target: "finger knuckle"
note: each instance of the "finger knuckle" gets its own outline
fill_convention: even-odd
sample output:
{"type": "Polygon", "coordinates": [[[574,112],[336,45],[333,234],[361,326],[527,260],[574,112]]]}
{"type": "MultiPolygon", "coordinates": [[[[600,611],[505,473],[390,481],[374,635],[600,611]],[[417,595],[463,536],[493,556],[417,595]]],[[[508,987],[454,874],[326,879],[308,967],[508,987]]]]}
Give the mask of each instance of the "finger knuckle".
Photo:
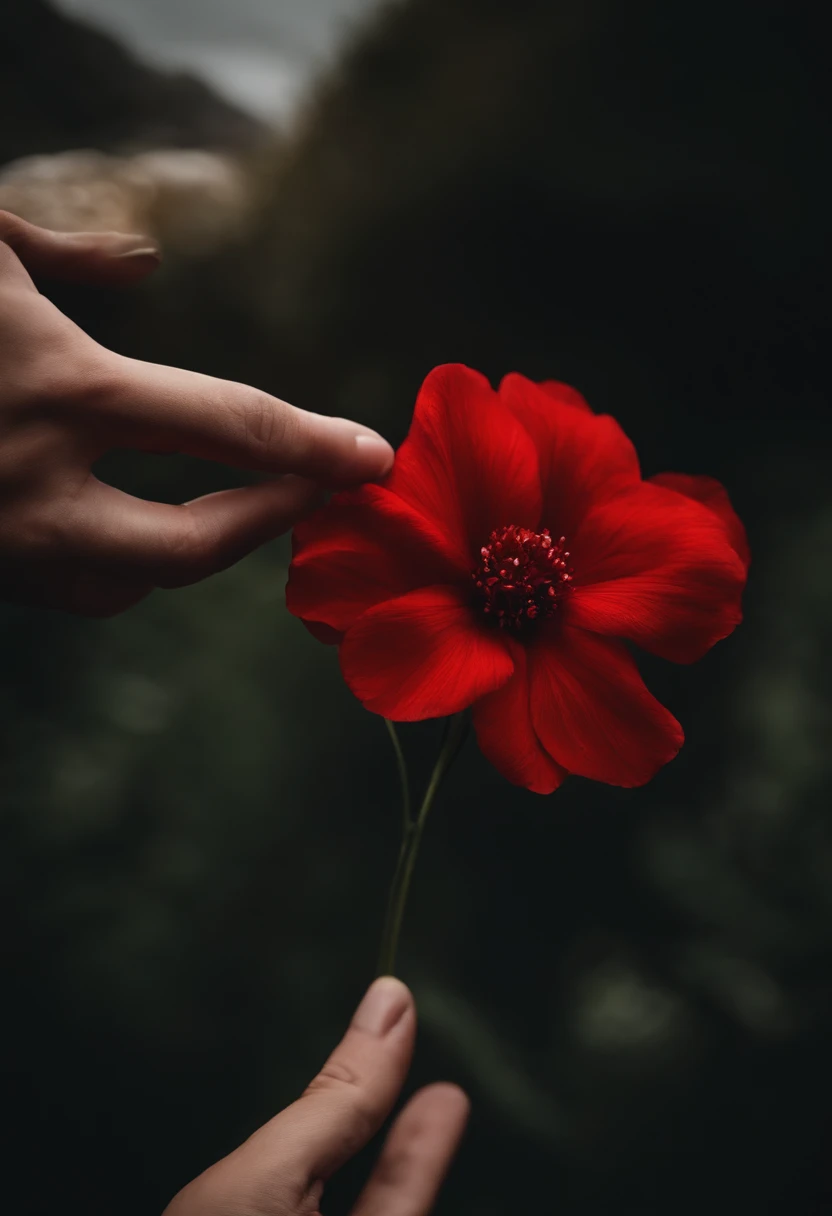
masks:
{"type": "Polygon", "coordinates": [[[344,1103],[345,1125],[345,1138],[351,1143],[362,1143],[374,1133],[378,1125],[379,1115],[371,1102],[359,1075],[347,1062],[331,1059],[307,1088],[305,1095],[327,1093],[344,1103]]]}
{"type": "Polygon", "coordinates": [[[42,396],[45,401],[64,412],[68,409],[96,421],[102,420],[122,390],[126,380],[118,359],[78,331],[73,335],[66,335],[64,347],[67,358],[63,360],[52,360],[42,368],[42,396]]]}
{"type": "Polygon", "coordinates": [[[20,222],[17,216],[4,209],[0,209],[0,242],[4,242],[18,230],[20,222]]]}
{"type": "Polygon", "coordinates": [[[31,280],[19,257],[23,236],[27,225],[15,215],[5,210],[0,210],[0,285],[5,286],[26,284],[32,290],[31,280]]]}
{"type": "MultiPolygon", "coordinates": [[[[34,345],[26,340],[26,332],[32,328],[32,315],[29,310],[34,300],[40,300],[28,273],[12,248],[0,238],[0,324],[2,328],[0,335],[0,351],[5,373],[9,367],[13,370],[27,355],[34,345]]],[[[37,317],[34,326],[37,330],[37,317]]]]}
{"type": "Polygon", "coordinates": [[[0,229],[0,275],[4,278],[10,273],[20,269],[20,262],[16,255],[10,247],[5,241],[2,229],[0,229]]]}
{"type": "Polygon", "coordinates": [[[256,390],[251,390],[246,397],[240,411],[246,446],[260,452],[263,459],[269,461],[279,453],[288,440],[291,427],[290,413],[287,407],[283,407],[273,398],[256,390]]]}
{"type": "Polygon", "coordinates": [[[96,409],[107,397],[116,378],[115,360],[107,352],[39,297],[26,295],[14,299],[17,332],[19,337],[13,359],[9,360],[9,381],[16,405],[27,414],[55,420],[96,409]]]}
{"type": "Polygon", "coordinates": [[[357,1073],[344,1061],[334,1059],[327,1062],[316,1077],[310,1084],[309,1090],[329,1088],[360,1088],[360,1081],[357,1073]]]}

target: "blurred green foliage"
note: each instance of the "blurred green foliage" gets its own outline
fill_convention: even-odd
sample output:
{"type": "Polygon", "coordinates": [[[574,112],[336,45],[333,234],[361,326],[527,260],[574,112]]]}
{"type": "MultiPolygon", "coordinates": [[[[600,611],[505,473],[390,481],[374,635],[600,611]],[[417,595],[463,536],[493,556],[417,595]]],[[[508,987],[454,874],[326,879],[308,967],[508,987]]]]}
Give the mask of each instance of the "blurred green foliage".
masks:
{"type": "MultiPolygon", "coordinates": [[[[101,339],[129,353],[258,383],[304,406],[358,417],[401,439],[421,377],[442,360],[567,380],[623,422],[650,472],[671,468],[721,477],[748,526],[754,558],[744,627],[690,670],[645,660],[647,682],[687,728],[683,753],[644,790],[620,791],[573,780],[549,800],[512,789],[469,747],[454,771],[425,838],[400,962],[421,1003],[422,1030],[413,1084],[446,1075],[471,1089],[475,1119],[439,1212],[491,1216],[519,1212],[809,1213],[828,1210],[828,1091],[832,1075],[832,824],[829,819],[832,505],[829,488],[829,177],[822,41],[806,10],[773,1],[704,0],[695,7],[607,0],[414,0],[390,5],[344,55],[262,181],[262,215],[244,242],[207,262],[169,265],[155,284],[121,300],[65,290],[54,297],[101,339]]],[[[342,685],[334,653],[312,641],[282,606],[288,545],[276,544],[201,587],[156,597],[103,625],[13,609],[3,610],[3,802],[0,895],[7,960],[2,1050],[11,1088],[14,1212],[147,1213],[296,1093],[332,1045],[371,972],[398,827],[395,767],[382,724],[362,711],[342,685]]],[[[236,475],[183,460],[115,457],[105,471],[144,495],[176,499],[236,480],[236,475]]],[[[426,772],[436,735],[430,724],[403,732],[415,769],[426,772]]],[[[363,1158],[331,1189],[329,1213],[344,1212],[367,1164],[363,1158]]]]}

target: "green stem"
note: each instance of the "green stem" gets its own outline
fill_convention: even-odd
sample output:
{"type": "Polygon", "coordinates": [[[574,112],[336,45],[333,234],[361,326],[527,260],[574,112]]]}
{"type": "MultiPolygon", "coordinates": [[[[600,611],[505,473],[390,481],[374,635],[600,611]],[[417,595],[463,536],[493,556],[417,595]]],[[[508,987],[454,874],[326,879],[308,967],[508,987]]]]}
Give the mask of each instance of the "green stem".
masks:
{"type": "MultiPolygon", "coordinates": [[[[400,852],[391,888],[378,965],[378,975],[394,974],[399,939],[409,891],[423,830],[429,813],[444,778],[460,750],[468,731],[468,717],[463,713],[447,719],[442,747],[417,816],[414,820],[409,813],[409,797],[405,795],[408,807],[400,852]]],[[[390,732],[395,741],[404,787],[407,791],[407,775],[403,757],[395,732],[390,732]]]]}
{"type": "Polygon", "coordinates": [[[385,719],[385,723],[394,748],[402,790],[403,800],[402,804],[403,816],[403,826],[405,835],[411,823],[411,802],[410,787],[406,763],[404,755],[395,725],[392,721],[385,719]]]}

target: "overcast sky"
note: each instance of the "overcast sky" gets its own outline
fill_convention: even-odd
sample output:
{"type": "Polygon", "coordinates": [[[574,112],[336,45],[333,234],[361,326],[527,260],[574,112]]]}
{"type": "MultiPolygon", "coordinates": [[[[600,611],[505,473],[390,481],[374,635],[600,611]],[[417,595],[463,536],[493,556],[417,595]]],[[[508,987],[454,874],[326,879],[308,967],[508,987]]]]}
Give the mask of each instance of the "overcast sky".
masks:
{"type": "Polygon", "coordinates": [[[115,35],[148,62],[165,67],[184,67],[202,76],[231,99],[267,119],[288,117],[307,82],[336,48],[345,31],[380,0],[52,0],[56,7],[84,18],[115,35]]]}

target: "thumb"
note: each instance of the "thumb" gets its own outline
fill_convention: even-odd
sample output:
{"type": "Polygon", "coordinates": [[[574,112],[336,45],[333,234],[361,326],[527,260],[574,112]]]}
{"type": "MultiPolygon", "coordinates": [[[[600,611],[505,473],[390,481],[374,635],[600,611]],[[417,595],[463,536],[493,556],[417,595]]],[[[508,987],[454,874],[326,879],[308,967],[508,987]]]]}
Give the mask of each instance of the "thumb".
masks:
{"type": "Polygon", "coordinates": [[[406,1077],[413,1050],[416,1026],[415,1006],[408,988],[394,977],[383,977],[373,983],[359,1006],[345,1036],[302,1096],[258,1130],[241,1146],[186,1187],[167,1208],[164,1216],[226,1216],[230,1213],[268,1212],[279,1216],[316,1211],[325,1180],[373,1137],[394,1105],[406,1077]]]}
{"type": "Polygon", "coordinates": [[[8,212],[0,211],[0,240],[9,246],[32,275],[64,279],[104,286],[127,286],[142,279],[160,264],[161,255],[157,244],[147,236],[109,232],[105,233],[64,233],[40,228],[8,212]]]}
{"type": "Polygon", "coordinates": [[[413,1051],[416,1026],[415,1006],[408,988],[397,979],[387,976],[374,981],[355,1013],[345,1036],[300,1099],[279,1114],[252,1138],[268,1156],[270,1145],[280,1145],[280,1159],[308,1188],[329,1177],[366,1144],[379,1129],[395,1103],[406,1078],[413,1051]]]}

